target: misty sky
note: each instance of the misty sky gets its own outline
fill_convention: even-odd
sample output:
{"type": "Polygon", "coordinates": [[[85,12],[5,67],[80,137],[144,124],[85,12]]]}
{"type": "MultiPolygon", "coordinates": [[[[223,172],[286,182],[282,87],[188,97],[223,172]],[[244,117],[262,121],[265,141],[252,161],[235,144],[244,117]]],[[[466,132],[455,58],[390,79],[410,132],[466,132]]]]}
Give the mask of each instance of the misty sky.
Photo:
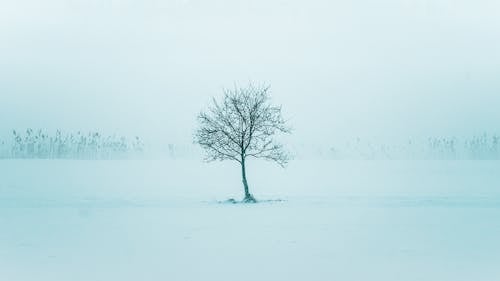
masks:
{"type": "Polygon", "coordinates": [[[99,129],[108,132],[166,139],[176,142],[190,142],[198,113],[209,101],[210,97],[220,95],[222,88],[251,81],[271,84],[274,101],[282,105],[295,130],[293,141],[327,143],[334,139],[355,137],[380,138],[445,135],[464,135],[500,131],[500,2],[496,0],[383,0],[377,1],[219,0],[44,0],[0,0],[0,136],[12,129],[28,127],[73,130],[99,129]]]}

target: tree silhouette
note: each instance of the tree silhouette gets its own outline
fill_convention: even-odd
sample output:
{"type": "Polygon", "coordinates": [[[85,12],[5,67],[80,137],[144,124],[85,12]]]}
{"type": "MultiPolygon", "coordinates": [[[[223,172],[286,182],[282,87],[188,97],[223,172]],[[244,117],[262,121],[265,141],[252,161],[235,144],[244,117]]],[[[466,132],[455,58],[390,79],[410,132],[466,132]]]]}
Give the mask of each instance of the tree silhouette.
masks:
{"type": "Polygon", "coordinates": [[[195,143],[199,144],[206,152],[206,158],[207,162],[218,160],[233,160],[240,163],[245,196],[242,202],[251,203],[257,202],[250,192],[246,172],[246,162],[248,157],[259,158],[275,162],[283,167],[289,160],[289,156],[284,150],[282,144],[276,142],[275,137],[276,133],[290,133],[290,129],[282,116],[281,106],[275,106],[270,103],[269,86],[255,86],[251,84],[244,88],[236,88],[232,90],[224,90],[224,95],[220,103],[214,99],[210,107],[198,115],[199,127],[195,133],[195,143]]]}

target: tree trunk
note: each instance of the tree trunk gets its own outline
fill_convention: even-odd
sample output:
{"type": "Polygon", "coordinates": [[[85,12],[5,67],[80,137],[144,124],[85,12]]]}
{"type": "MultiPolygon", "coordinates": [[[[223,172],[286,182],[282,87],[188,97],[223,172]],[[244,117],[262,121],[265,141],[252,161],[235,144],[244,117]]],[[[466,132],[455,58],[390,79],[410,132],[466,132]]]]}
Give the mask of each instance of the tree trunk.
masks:
{"type": "Polygon", "coordinates": [[[256,201],[254,197],[250,194],[249,189],[249,188],[246,176],[246,170],[245,161],[243,158],[241,162],[242,172],[242,180],[244,188],[245,196],[243,200],[243,202],[248,203],[255,203],[256,201]]]}

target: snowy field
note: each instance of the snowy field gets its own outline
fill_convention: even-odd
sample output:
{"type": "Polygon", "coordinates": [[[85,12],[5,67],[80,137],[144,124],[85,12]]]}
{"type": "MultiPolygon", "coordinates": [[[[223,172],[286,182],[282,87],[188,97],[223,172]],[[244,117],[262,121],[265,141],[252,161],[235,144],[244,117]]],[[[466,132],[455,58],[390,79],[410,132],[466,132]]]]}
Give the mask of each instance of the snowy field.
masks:
{"type": "Polygon", "coordinates": [[[500,281],[500,161],[293,161],[285,171],[267,163],[251,162],[248,168],[250,189],[258,200],[282,200],[249,205],[218,204],[228,198],[242,199],[242,189],[238,165],[231,163],[206,164],[195,161],[84,161],[0,160],[0,281],[59,281],[164,280],[168,281],[225,280],[350,280],[354,281],[371,280],[500,281]]]}

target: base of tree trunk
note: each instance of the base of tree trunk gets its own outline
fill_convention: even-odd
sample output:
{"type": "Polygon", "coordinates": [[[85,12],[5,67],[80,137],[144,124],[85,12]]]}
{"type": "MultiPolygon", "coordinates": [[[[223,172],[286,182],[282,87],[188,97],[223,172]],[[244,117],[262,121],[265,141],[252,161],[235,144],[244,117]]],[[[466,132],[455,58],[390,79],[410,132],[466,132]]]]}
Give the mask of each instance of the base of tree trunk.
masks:
{"type": "Polygon", "coordinates": [[[247,194],[243,200],[242,199],[242,203],[257,203],[257,201],[251,194],[247,194]]]}

